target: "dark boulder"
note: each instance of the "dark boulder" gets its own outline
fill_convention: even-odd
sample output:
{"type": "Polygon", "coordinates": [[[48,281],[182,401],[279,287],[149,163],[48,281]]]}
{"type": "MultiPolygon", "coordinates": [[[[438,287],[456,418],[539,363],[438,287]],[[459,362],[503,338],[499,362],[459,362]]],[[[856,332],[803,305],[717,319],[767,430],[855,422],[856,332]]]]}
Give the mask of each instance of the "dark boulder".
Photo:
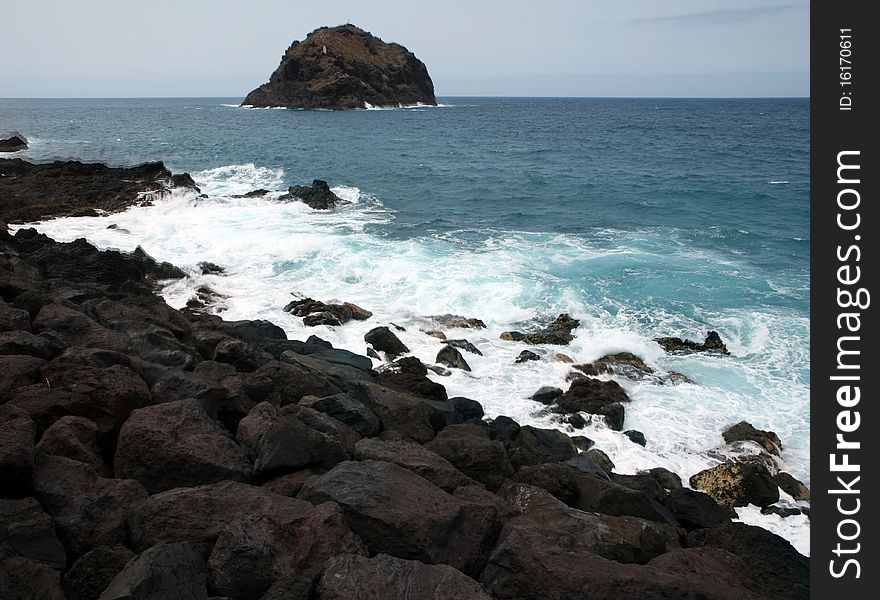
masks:
{"type": "Polygon", "coordinates": [[[38,453],[62,456],[91,465],[97,473],[103,476],[109,475],[110,471],[102,456],[101,450],[98,443],[98,428],[93,422],[83,417],[65,416],[57,420],[45,431],[36,447],[38,453]]]}
{"type": "Polygon", "coordinates": [[[361,402],[353,398],[348,394],[337,394],[320,398],[313,396],[304,397],[298,404],[311,408],[327,415],[351,427],[354,431],[363,436],[375,436],[381,431],[381,424],[377,416],[361,402]]]}
{"type": "Polygon", "coordinates": [[[555,413],[568,414],[583,412],[604,417],[609,427],[618,431],[622,429],[625,415],[623,404],[629,402],[630,398],[619,384],[614,381],[605,381],[589,378],[584,378],[573,381],[569,389],[557,399],[551,409],[555,413]]]}
{"type": "Polygon", "coordinates": [[[98,600],[125,600],[141,598],[176,600],[208,600],[206,567],[203,558],[191,544],[183,542],[156,545],[134,557],[126,565],[113,579],[98,600]]]}
{"type": "Polygon", "coordinates": [[[73,556],[77,557],[99,545],[113,546],[126,543],[127,538],[127,521],[132,512],[138,509],[148,496],[140,483],[130,480],[103,478],[89,465],[62,457],[42,455],[37,457],[34,475],[34,496],[53,518],[59,536],[73,556]]]}
{"type": "Polygon", "coordinates": [[[373,313],[356,305],[349,303],[336,304],[317,301],[310,298],[305,298],[293,301],[284,307],[285,311],[303,318],[303,324],[307,326],[327,325],[338,326],[352,320],[365,320],[371,317],[373,313]]]}
{"type": "Polygon", "coordinates": [[[396,360],[392,363],[380,369],[375,378],[375,382],[381,385],[427,399],[443,402],[447,400],[447,393],[445,387],[427,377],[428,368],[415,357],[405,357],[396,360]]]}
{"type": "Polygon", "coordinates": [[[191,189],[200,193],[201,191],[189,173],[184,172],[180,174],[173,174],[171,177],[171,182],[173,187],[191,189]]]}
{"type": "Polygon", "coordinates": [[[141,551],[157,544],[184,541],[192,543],[200,553],[206,556],[216,541],[220,533],[229,522],[249,516],[256,518],[265,517],[278,524],[303,520],[314,508],[307,502],[278,495],[267,489],[236,482],[229,481],[195,488],[181,488],[153,495],[135,507],[128,522],[132,546],[135,551],[141,551]]]}
{"type": "Polygon", "coordinates": [[[439,351],[435,359],[435,362],[453,368],[460,369],[466,371],[471,371],[470,367],[459,351],[454,347],[450,345],[447,345],[439,351]]]}
{"type": "Polygon", "coordinates": [[[364,335],[364,340],[375,350],[383,352],[392,357],[395,357],[409,352],[409,350],[386,325],[372,329],[364,335]]]}
{"type": "Polygon", "coordinates": [[[775,483],[785,492],[791,496],[795,501],[810,501],[810,489],[804,484],[788,473],[780,472],[773,476],[775,483]]]}
{"type": "Polygon", "coordinates": [[[613,461],[610,458],[605,452],[598,448],[591,448],[584,453],[585,458],[586,458],[601,468],[606,473],[612,473],[615,468],[613,461]]]}
{"type": "Polygon", "coordinates": [[[195,400],[181,400],[135,410],[121,429],[115,459],[115,472],[118,477],[139,480],[151,494],[179,487],[191,487],[226,480],[247,481],[251,473],[251,465],[244,452],[214,418],[207,413],[200,402],[195,400]]]}
{"type": "Polygon", "coordinates": [[[204,261],[198,263],[198,267],[202,275],[221,275],[226,273],[224,268],[215,264],[211,262],[204,261]]]}
{"type": "Polygon", "coordinates": [[[543,386],[536,391],[530,398],[532,400],[547,405],[551,404],[563,394],[563,390],[559,388],[547,386],[543,386]]]}
{"type": "Polygon", "coordinates": [[[386,441],[374,439],[361,439],[355,446],[355,459],[360,460],[373,460],[393,463],[410,470],[451,494],[458,487],[477,484],[474,480],[466,475],[445,458],[427,447],[403,440],[397,441],[386,441]]]}
{"type": "Polygon", "coordinates": [[[443,315],[437,315],[429,317],[434,324],[449,328],[486,329],[485,323],[479,319],[466,317],[458,315],[445,314],[443,315]]]}
{"type": "Polygon", "coordinates": [[[478,348],[466,339],[445,339],[444,337],[442,343],[465,351],[474,354],[482,356],[483,354],[478,348]]]}
{"type": "Polygon", "coordinates": [[[66,600],[60,584],[60,572],[45,564],[23,557],[14,557],[0,563],[0,597],[4,600],[66,600]]]}
{"type": "Polygon", "coordinates": [[[721,505],[729,507],[745,506],[751,504],[762,507],[776,503],[779,499],[779,488],[767,468],[760,463],[746,462],[735,462],[721,464],[693,475],[690,479],[689,483],[691,487],[705,492],[721,505]]]}
{"type": "Polygon", "coordinates": [[[723,430],[722,436],[727,443],[732,443],[744,441],[752,441],[757,443],[766,451],[779,457],[782,448],[782,444],[777,434],[771,431],[758,430],[746,421],[742,421],[723,430]]]}
{"type": "Polygon", "coordinates": [[[465,422],[472,421],[481,421],[485,415],[484,409],[480,403],[471,399],[463,397],[454,397],[448,399],[447,403],[454,411],[460,415],[465,422]]]}
{"type": "Polygon", "coordinates": [[[389,553],[399,557],[431,563],[444,563],[470,574],[480,573],[500,527],[495,509],[459,500],[413,472],[391,463],[369,460],[361,462],[343,462],[320,478],[304,486],[299,497],[314,502],[335,501],[342,507],[347,522],[374,553],[389,553]]]}
{"type": "Polygon", "coordinates": [[[681,526],[688,530],[699,529],[713,527],[726,523],[737,515],[732,508],[720,505],[709,494],[686,488],[680,488],[670,492],[663,502],[681,526]]]}
{"type": "Polygon", "coordinates": [[[335,208],[337,204],[343,203],[347,203],[330,190],[328,183],[326,181],[315,179],[311,186],[292,186],[288,189],[288,193],[278,199],[282,201],[297,199],[303,202],[312,208],[318,210],[329,210],[335,208]]]}
{"type": "Polygon", "coordinates": [[[9,404],[0,406],[0,479],[3,483],[0,496],[19,496],[28,495],[31,489],[31,480],[34,468],[34,454],[36,427],[26,411],[19,407],[9,404]]]}
{"type": "Polygon", "coordinates": [[[504,489],[503,494],[521,517],[510,522],[511,527],[521,524],[528,527],[525,519],[550,530],[556,530],[559,537],[568,547],[579,547],[584,551],[623,563],[646,563],[657,556],[680,547],[678,531],[673,526],[631,517],[621,517],[581,511],[568,506],[545,491],[532,486],[519,484],[504,489]]]}
{"type": "Polygon", "coordinates": [[[515,360],[517,364],[526,362],[531,361],[539,361],[541,356],[534,352],[527,350],[522,350],[515,360]]]}
{"type": "Polygon", "coordinates": [[[633,442],[644,447],[647,443],[645,436],[642,432],[635,430],[627,430],[622,433],[633,442]]]}
{"type": "Polygon", "coordinates": [[[371,558],[357,555],[344,555],[331,559],[317,587],[316,597],[320,600],[349,600],[354,598],[369,600],[492,600],[480,584],[448,565],[428,565],[418,561],[404,559],[380,553],[371,558]]]}
{"type": "Polygon", "coordinates": [[[517,429],[515,434],[507,443],[507,451],[512,465],[517,468],[526,465],[532,465],[550,462],[564,462],[577,455],[579,451],[569,436],[555,429],[543,429],[530,426],[522,426],[517,429]]]}
{"type": "Polygon", "coordinates": [[[485,485],[492,491],[516,475],[510,463],[504,445],[500,442],[491,439],[488,432],[484,428],[471,424],[449,425],[437,434],[434,440],[427,443],[425,447],[443,457],[463,473],[485,485]]]}
{"type": "Polygon", "coordinates": [[[96,600],[116,576],[135,555],[128,549],[122,546],[98,546],[78,559],[67,572],[63,578],[62,585],[68,600],[96,600]]]}
{"type": "Polygon", "coordinates": [[[374,384],[362,382],[355,389],[352,396],[379,418],[383,430],[393,430],[418,443],[425,443],[434,438],[435,434],[434,424],[442,421],[442,414],[439,409],[433,406],[421,398],[374,384]]]}
{"type": "Polygon", "coordinates": [[[742,575],[744,585],[762,597],[790,600],[799,600],[810,597],[810,560],[794,549],[788,541],[764,529],[742,523],[731,522],[711,528],[694,531],[688,534],[687,542],[690,547],[701,548],[719,548],[737,556],[745,565],[742,575]]]}
{"type": "Polygon", "coordinates": [[[530,333],[510,332],[505,332],[501,334],[501,339],[512,341],[523,341],[530,344],[568,345],[574,338],[571,332],[579,326],[579,320],[571,318],[568,314],[562,313],[555,320],[546,327],[530,333]]]}
{"type": "Polygon", "coordinates": [[[648,366],[641,358],[629,352],[621,352],[613,354],[606,355],[591,363],[573,366],[573,368],[588,376],[596,376],[604,374],[614,374],[623,376],[629,379],[636,380],[642,379],[653,374],[654,370],[648,366]]]}
{"type": "Polygon", "coordinates": [[[654,339],[667,353],[684,354],[696,352],[704,352],[717,353],[725,355],[730,354],[717,332],[713,331],[709,331],[703,343],[699,343],[689,340],[676,337],[659,337],[654,339]]]}
{"type": "Polygon", "coordinates": [[[16,134],[6,138],[0,138],[0,152],[14,152],[26,149],[28,146],[26,138],[20,134],[16,134]]]}
{"type": "Polygon", "coordinates": [[[40,506],[34,498],[23,498],[21,499],[0,499],[0,563],[12,557],[22,557],[45,564],[56,569],[63,569],[66,565],[66,556],[65,549],[56,535],[52,519],[40,506]]]}

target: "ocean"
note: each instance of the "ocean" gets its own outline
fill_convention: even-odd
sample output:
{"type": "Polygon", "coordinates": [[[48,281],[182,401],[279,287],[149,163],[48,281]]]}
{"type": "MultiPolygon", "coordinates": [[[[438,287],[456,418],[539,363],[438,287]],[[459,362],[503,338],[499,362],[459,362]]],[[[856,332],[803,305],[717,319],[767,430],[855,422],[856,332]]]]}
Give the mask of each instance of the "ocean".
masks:
{"type": "MultiPolygon", "coordinates": [[[[669,386],[619,379],[631,397],[624,427],[645,433],[646,448],[594,421],[584,430],[624,473],[661,465],[686,478],[724,458],[723,428],[741,420],[775,431],[783,441],[782,468],[809,484],[809,99],[634,99],[440,98],[441,106],[340,112],[238,108],[237,98],[0,100],[0,128],[21,131],[32,145],[16,155],[30,160],[73,159],[123,165],[162,159],[174,172],[190,172],[206,197],[180,191],[151,205],[104,217],[65,218],[38,224],[40,230],[61,241],[83,237],[100,247],[131,250],[140,244],[150,255],[190,270],[194,277],[163,288],[168,303],[181,308],[202,284],[223,295],[217,310],[226,319],[263,318],[279,324],[295,339],[315,334],[341,347],[364,354],[363,334],[372,327],[393,323],[406,329],[398,335],[422,362],[433,363],[441,342],[421,332],[434,326],[431,316],[449,313],[482,319],[487,329],[455,331],[479,347],[484,356],[464,354],[473,371],[431,376],[455,394],[481,401],[489,417],[507,415],[522,423],[571,431],[527,398],[542,385],[563,387],[571,366],[553,359],[559,351],[581,364],[615,351],[633,351],[659,372],[680,371],[697,383],[669,386]],[[565,311],[582,322],[570,347],[541,347],[542,361],[514,364],[523,344],[498,339],[501,331],[531,329],[565,311]],[[357,304],[375,313],[367,322],[309,328],[282,310],[295,294],[357,304]],[[349,204],[331,212],[314,211],[303,204],[277,202],[279,194],[253,199],[232,198],[258,188],[279,190],[323,178],[349,204]],[[667,356],[652,338],[677,335],[701,341],[709,329],[718,331],[732,355],[667,356]],[[226,275],[198,275],[197,262],[211,261],[227,269],[226,275]]],[[[805,554],[809,552],[809,520],[804,515],[783,519],[749,507],[739,510],[741,520],[779,532],[805,554]]]]}

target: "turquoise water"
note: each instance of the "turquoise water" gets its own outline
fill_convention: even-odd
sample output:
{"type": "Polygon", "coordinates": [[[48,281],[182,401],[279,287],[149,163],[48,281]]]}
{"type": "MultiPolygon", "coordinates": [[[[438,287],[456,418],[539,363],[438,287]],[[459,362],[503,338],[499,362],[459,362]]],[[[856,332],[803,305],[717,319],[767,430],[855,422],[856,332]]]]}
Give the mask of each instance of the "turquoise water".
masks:
{"type": "Polygon", "coordinates": [[[220,307],[228,318],[271,318],[297,338],[314,332],[337,344],[363,353],[363,331],[383,320],[406,326],[402,339],[422,361],[433,362],[439,343],[418,330],[432,327],[429,316],[448,312],[482,318],[490,327],[482,332],[462,332],[484,351],[485,357],[467,356],[474,372],[439,379],[451,392],[481,400],[490,415],[507,414],[521,421],[560,427],[526,398],[540,385],[563,385],[568,367],[552,359],[561,350],[580,363],[621,349],[636,352],[659,370],[680,370],[699,384],[668,387],[622,381],[633,399],[625,426],[646,432],[647,449],[594,422],[587,431],[624,471],[662,464],[685,477],[716,462],[722,427],[742,419],[777,432],[784,442],[783,468],[809,481],[809,100],[563,99],[442,98],[440,107],[342,112],[240,109],[237,99],[67,100],[0,100],[0,129],[18,129],[34,143],[22,156],[36,160],[72,158],[122,164],[163,159],[172,170],[190,172],[210,198],[181,194],[152,206],[109,217],[59,220],[40,227],[60,240],[84,236],[101,246],[129,249],[140,243],[154,256],[191,268],[201,259],[227,266],[227,277],[199,276],[164,290],[169,302],[179,306],[204,282],[228,297],[220,307]],[[583,321],[570,348],[548,348],[541,363],[512,364],[522,346],[497,340],[499,332],[545,320],[565,310],[583,321]],[[294,293],[358,303],[377,314],[367,323],[310,331],[280,309],[294,293]],[[243,200],[231,197],[258,187],[277,189],[322,178],[353,204],[327,215],[271,199],[243,200]],[[666,357],[650,338],[669,334],[701,339],[708,329],[718,330],[733,356],[666,357]],[[106,230],[111,221],[128,231],[106,230]]]}

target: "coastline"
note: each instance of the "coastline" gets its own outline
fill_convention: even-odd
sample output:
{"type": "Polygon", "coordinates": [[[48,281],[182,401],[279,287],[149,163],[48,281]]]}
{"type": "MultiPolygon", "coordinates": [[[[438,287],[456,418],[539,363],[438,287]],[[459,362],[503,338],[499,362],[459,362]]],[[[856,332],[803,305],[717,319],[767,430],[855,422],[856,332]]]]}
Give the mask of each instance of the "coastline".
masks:
{"type": "MultiPolygon", "coordinates": [[[[369,358],[335,348],[319,338],[291,341],[279,327],[263,321],[227,322],[196,307],[176,311],[157,295],[156,282],[186,274],[140,253],[101,252],[83,240],[62,244],[26,228],[10,236],[4,223],[0,228],[4,322],[14,326],[2,334],[10,378],[5,389],[4,419],[16,423],[16,447],[27,460],[11,466],[15,503],[35,508],[52,556],[11,553],[48,586],[94,584],[98,548],[115,548],[120,582],[135,577],[131,556],[180,556],[212,591],[238,597],[255,585],[270,597],[295,589],[311,589],[321,598],[339,597],[337,574],[362,578],[378,564],[390,563],[410,573],[447,582],[455,597],[560,597],[584,586],[660,598],[697,591],[719,598],[803,597],[809,580],[808,562],[786,542],[768,531],[736,522],[708,496],[689,489],[661,470],[626,476],[607,473],[581,453],[589,444],[559,431],[522,426],[502,415],[487,423],[477,402],[445,398],[419,361],[403,359],[394,368],[375,371],[369,358]],[[260,561],[261,573],[246,573],[232,563],[254,551],[253,539],[270,547],[280,562],[260,561]],[[85,514],[67,502],[86,487],[109,507],[102,515],[85,514]],[[311,540],[309,551],[266,533],[263,520],[311,540]],[[191,529],[170,527],[170,515],[183,513],[193,518],[191,529]],[[200,513],[195,503],[207,500],[219,503],[217,515],[200,513]],[[378,492],[389,496],[378,508],[369,500],[378,492]],[[299,569],[296,575],[280,574],[292,565],[299,569]]],[[[126,189],[101,209],[116,212],[145,199],[141,192],[171,193],[172,174],[154,166],[155,178],[137,179],[138,194],[126,189]]],[[[57,217],[37,205],[30,214],[5,210],[0,219],[57,217]]],[[[374,573],[365,585],[401,585],[374,573]]],[[[93,190],[94,171],[73,176],[93,190]]],[[[98,207],[76,205],[69,214],[98,207]]]]}

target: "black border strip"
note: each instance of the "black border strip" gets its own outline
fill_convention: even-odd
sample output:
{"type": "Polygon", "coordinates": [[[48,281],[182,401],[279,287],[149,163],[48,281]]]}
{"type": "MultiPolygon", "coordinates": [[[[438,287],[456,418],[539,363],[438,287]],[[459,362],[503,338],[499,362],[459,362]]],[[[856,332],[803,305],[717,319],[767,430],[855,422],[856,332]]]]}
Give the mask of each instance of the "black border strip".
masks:
{"type": "Polygon", "coordinates": [[[867,300],[871,292],[876,291],[876,236],[880,226],[880,213],[877,209],[880,172],[876,141],[880,111],[875,82],[878,68],[877,41],[880,36],[880,24],[868,17],[869,1],[834,2],[823,0],[811,4],[811,489],[811,598],[858,600],[878,597],[880,572],[877,548],[880,542],[876,524],[877,494],[868,491],[880,489],[878,472],[880,421],[876,383],[879,369],[874,334],[878,333],[875,302],[880,302],[880,296],[867,300]],[[838,433],[845,443],[838,447],[838,433]],[[845,462],[859,467],[842,467],[845,462]]]}

